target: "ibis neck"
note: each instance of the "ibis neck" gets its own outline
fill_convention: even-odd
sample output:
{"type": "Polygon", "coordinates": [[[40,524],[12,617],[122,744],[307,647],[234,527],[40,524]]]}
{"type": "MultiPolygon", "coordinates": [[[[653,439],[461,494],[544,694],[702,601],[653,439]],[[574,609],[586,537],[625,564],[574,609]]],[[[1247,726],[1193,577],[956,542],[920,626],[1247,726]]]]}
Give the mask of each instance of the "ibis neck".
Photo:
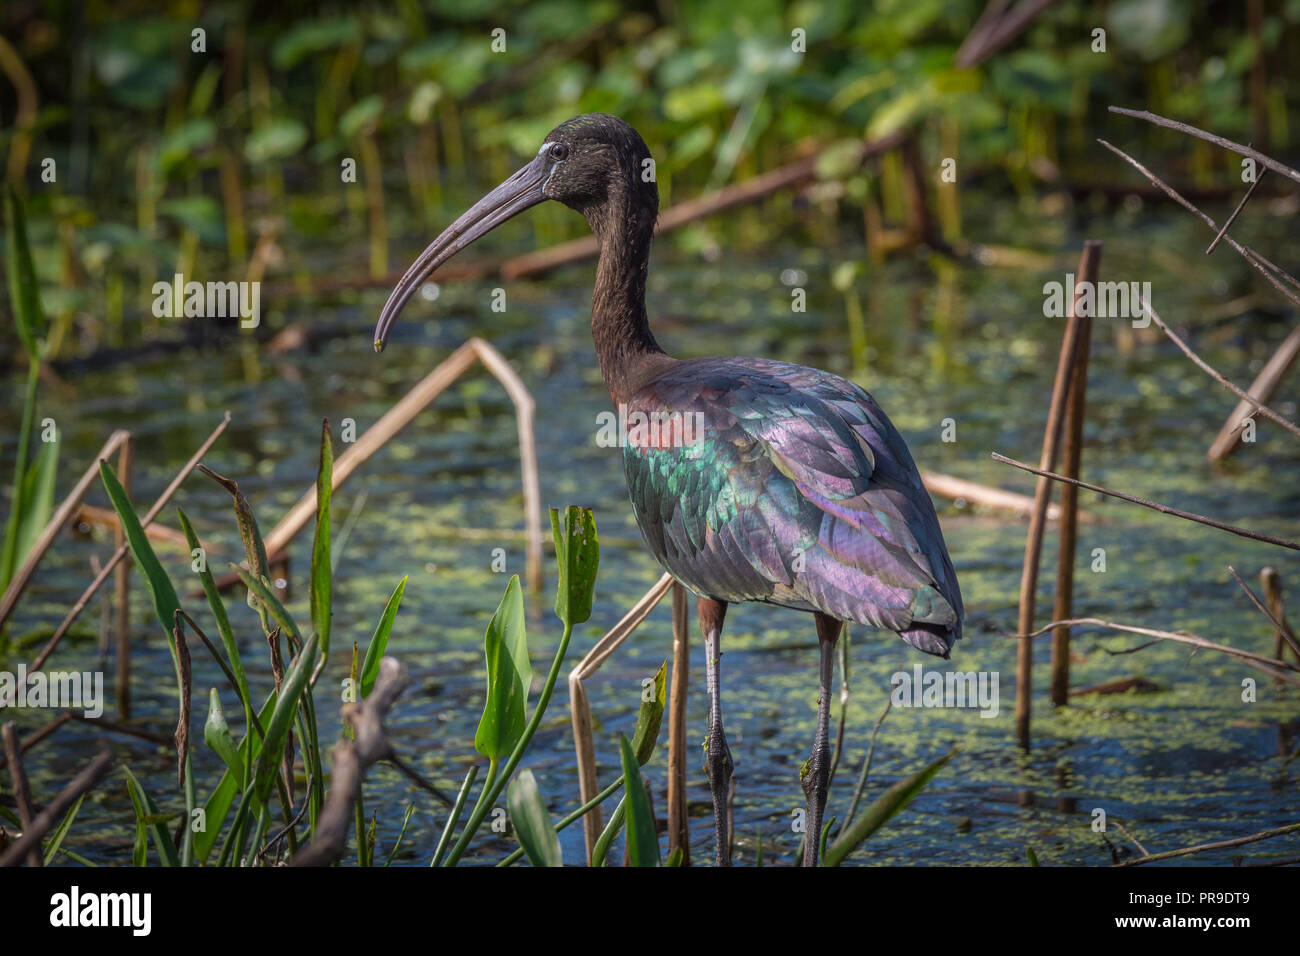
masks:
{"type": "Polygon", "coordinates": [[[611,397],[616,404],[626,401],[651,368],[667,357],[656,341],[649,327],[645,301],[646,281],[654,216],[652,211],[604,208],[588,215],[600,248],[593,297],[592,333],[601,373],[611,397]]]}

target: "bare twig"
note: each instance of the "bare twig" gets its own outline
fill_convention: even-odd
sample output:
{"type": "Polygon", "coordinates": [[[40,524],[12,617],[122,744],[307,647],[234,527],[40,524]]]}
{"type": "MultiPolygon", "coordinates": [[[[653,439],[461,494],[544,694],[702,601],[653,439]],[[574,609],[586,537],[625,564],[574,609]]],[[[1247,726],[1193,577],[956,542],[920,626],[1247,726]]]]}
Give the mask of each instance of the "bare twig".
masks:
{"type": "MultiPolygon", "coordinates": [[[[921,477],[927,491],[932,495],[953,500],[960,499],[987,508],[1009,512],[1021,517],[1028,517],[1033,511],[1034,499],[1030,496],[985,485],[951,475],[922,471],[921,477]]],[[[1046,515],[1048,521],[1059,521],[1063,512],[1057,503],[1050,503],[1046,515]]],[[[1078,520],[1086,523],[1096,521],[1095,516],[1080,510],[1078,520]]]]}
{"type": "Polygon", "coordinates": [[[1146,636],[1219,652],[1238,658],[1249,665],[1291,683],[1300,685],[1300,667],[1292,664],[1210,641],[1195,634],[1169,631],[1121,624],[1102,619],[1089,617],[1055,622],[1030,633],[1009,635],[1024,640],[1035,638],[1062,624],[1073,625],[1094,625],[1114,630],[1146,636]]]}
{"type": "Polygon", "coordinates": [[[1192,521],[1232,533],[1239,536],[1293,550],[1300,550],[1300,544],[1292,541],[1230,525],[1205,516],[1170,507],[1150,500],[1127,494],[1044,470],[1036,468],[994,452],[990,455],[994,460],[1052,480],[1074,484],[1079,487],[1140,505],[1162,513],[1192,521]]]}
{"type": "MultiPolygon", "coordinates": [[[[522,380],[501,354],[485,340],[475,337],[465,342],[410,390],[336,459],[332,472],[333,488],[337,490],[353,472],[468,370],[477,359],[502,384],[515,406],[525,506],[525,524],[527,536],[527,577],[530,588],[539,592],[542,586],[542,523],[540,487],[534,433],[535,403],[522,380]]],[[[265,551],[272,562],[316,513],[316,489],[314,483],[265,538],[265,551]]],[[[219,587],[230,586],[239,580],[237,574],[220,579],[219,587]]]]}
{"type": "Polygon", "coordinates": [[[391,749],[385,759],[408,778],[411,782],[449,807],[454,806],[454,801],[448,797],[435,785],[402,759],[395,751],[391,749]]]}
{"type": "MultiPolygon", "coordinates": [[[[72,717],[71,713],[64,711],[58,715],[19,744],[19,753],[25,753],[37,744],[52,734],[72,717]]],[[[4,769],[8,763],[7,757],[0,756],[0,769],[4,769]]]]}
{"type": "MultiPolygon", "coordinates": [[[[1296,326],[1278,347],[1252,383],[1248,391],[1254,402],[1268,402],[1300,354],[1300,326],[1296,326]]],[[[1252,413],[1253,402],[1243,399],[1234,408],[1224,423],[1207,453],[1207,457],[1213,461],[1223,460],[1237,448],[1244,428],[1252,413]]]]}
{"type": "Polygon", "coordinates": [[[107,457],[129,440],[130,432],[118,429],[112,433],[92,462],[57,509],[7,587],[0,602],[0,627],[5,623],[40,561],[59,533],[72,517],[99,473],[99,459],[107,457]]]}
{"type": "Polygon", "coordinates": [[[867,753],[855,789],[854,794],[843,825],[839,831],[844,833],[853,821],[864,790],[874,755],[878,734],[885,719],[888,715],[892,707],[892,696],[874,724],[867,753]]]}
{"type": "MultiPolygon", "coordinates": [[[[1283,285],[1281,279],[1294,286],[1300,287],[1296,279],[1251,248],[1238,242],[1226,233],[1223,238],[1254,268],[1258,271],[1284,296],[1294,303],[1300,306],[1300,297],[1283,285]]],[[[1218,227],[1215,221],[1134,158],[1105,140],[1099,139],[1099,143],[1131,165],[1170,198],[1198,217],[1217,233],[1218,227]]]]}
{"type": "MultiPolygon", "coordinates": [[[[342,710],[344,720],[352,725],[356,734],[355,739],[341,739],[334,749],[331,787],[318,819],[316,833],[310,844],[298,852],[290,861],[291,866],[323,866],[334,862],[342,855],[365,773],[376,762],[388,756],[392,752],[383,727],[384,717],[409,681],[405,668],[396,658],[386,657],[381,660],[378,679],[370,696],[359,702],[345,705],[342,710]]],[[[364,834],[358,834],[358,840],[364,839],[364,834]]]]}
{"type": "Polygon", "coordinates": [[[1233,223],[1238,217],[1245,206],[1252,197],[1255,190],[1266,174],[1266,170],[1262,170],[1259,175],[1255,178],[1235,209],[1222,226],[1206,250],[1207,255],[1211,254],[1233,223]]]}
{"type": "MultiPolygon", "coordinates": [[[[41,669],[68,630],[116,566],[128,553],[128,546],[124,544],[116,550],[77,601],[33,662],[26,667],[29,674],[41,669]]],[[[226,411],[221,422],[180,470],[141,519],[142,526],[147,527],[170,500],[180,485],[225,430],[230,422],[230,414],[226,411]]],[[[0,707],[7,705],[8,701],[0,699],[0,707]]]]}
{"type": "Polygon", "coordinates": [[[1134,844],[1144,857],[1150,855],[1143,845],[1137,839],[1120,821],[1111,818],[1110,822],[1134,844]]]}
{"type": "MultiPolygon", "coordinates": [[[[1294,649],[1297,639],[1294,631],[1286,617],[1281,583],[1279,573],[1273,567],[1261,568],[1261,582],[1273,619],[1281,624],[1281,629],[1275,632],[1273,657],[1279,661],[1283,659],[1284,644],[1290,646],[1294,649]]],[[[1300,661],[1300,653],[1296,657],[1300,661]]]]}
{"type": "Polygon", "coordinates": [[[1300,822],[1290,825],[1274,828],[1244,837],[1202,844],[1149,855],[1115,864],[1118,867],[1134,866],[1211,850],[1235,847],[1286,834],[1300,831],[1300,822]]]}
{"type": "Polygon", "coordinates": [[[1294,635],[1289,634],[1282,624],[1272,613],[1240,576],[1232,566],[1227,566],[1231,575],[1245,592],[1254,605],[1260,610],[1274,627],[1276,633],[1281,634],[1288,642],[1295,653],[1300,657],[1300,644],[1297,644],[1294,635]]]}
{"type": "MultiPolygon", "coordinates": [[[[31,829],[35,815],[32,804],[30,790],[22,758],[22,753],[18,738],[16,724],[12,721],[8,721],[0,729],[0,735],[3,739],[3,747],[12,784],[14,799],[18,809],[20,822],[24,832],[31,829]]],[[[42,866],[42,857],[38,846],[33,846],[27,855],[28,866],[37,867],[42,866]]]]}
{"type": "Polygon", "coordinates": [[[1249,146],[1243,145],[1184,123],[1177,121],[1146,111],[1138,111],[1110,105],[1109,112],[1138,119],[1160,126],[1188,134],[1252,159],[1300,184],[1300,173],[1249,146]]]}
{"type": "Polygon", "coordinates": [[[95,785],[109,769],[113,761],[112,753],[105,751],[97,755],[85,769],[73,779],[43,811],[34,819],[30,828],[26,828],[21,836],[12,842],[6,852],[0,856],[0,868],[14,866],[31,851],[39,848],[40,840],[48,830],[60,820],[75,801],[95,785]]]}
{"type": "Polygon", "coordinates": [[[1138,299],[1148,316],[1183,353],[1208,375],[1271,420],[1282,426],[1296,436],[1300,438],[1300,427],[1265,405],[1220,374],[1194,352],[1159,316],[1149,302],[1139,294],[1138,299]]]}

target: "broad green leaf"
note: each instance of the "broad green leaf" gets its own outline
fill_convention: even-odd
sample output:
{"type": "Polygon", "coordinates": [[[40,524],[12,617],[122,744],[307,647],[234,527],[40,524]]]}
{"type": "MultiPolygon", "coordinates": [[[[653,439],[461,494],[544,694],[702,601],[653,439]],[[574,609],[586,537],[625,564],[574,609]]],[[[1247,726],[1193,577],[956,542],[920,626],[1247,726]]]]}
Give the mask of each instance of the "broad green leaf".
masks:
{"type": "Polygon", "coordinates": [[[517,839],[534,867],[563,867],[561,848],[557,832],[532,772],[526,768],[519,771],[509,785],[507,796],[507,806],[517,839]]]}
{"type": "Polygon", "coordinates": [[[518,576],[511,577],[504,596],[488,626],[485,638],[485,653],[487,672],[486,699],[483,714],[475,735],[475,749],[490,760],[498,760],[511,753],[525,729],[525,708],[532,675],[527,649],[522,592],[518,576]]]}
{"type": "Polygon", "coordinates": [[[368,696],[377,680],[381,661],[386,651],[389,638],[401,601],[408,578],[404,576],[388,600],[378,625],[368,646],[360,676],[360,693],[362,697],[368,696]]]}
{"type": "Polygon", "coordinates": [[[823,858],[823,866],[837,866],[857,847],[904,807],[927,785],[930,779],[956,754],[954,749],[916,773],[894,784],[878,797],[840,836],[827,850],[823,858]]]}
{"type": "MultiPolygon", "coordinates": [[[[142,825],[151,835],[163,866],[180,866],[180,861],[175,844],[166,822],[167,816],[160,813],[155,803],[129,768],[123,764],[123,769],[127,776],[128,790],[136,814],[138,830],[142,825]]],[[[137,836],[136,854],[139,854],[139,841],[137,836]]],[[[136,866],[143,865],[137,859],[136,866]]]]}
{"type": "Polygon", "coordinates": [[[626,843],[629,865],[635,867],[657,867],[661,865],[660,849],[650,804],[633,750],[625,735],[619,734],[620,755],[625,782],[626,804],[626,843]]]}
{"type": "Polygon", "coordinates": [[[318,646],[318,636],[312,635],[303,646],[286,673],[281,690],[269,723],[265,725],[265,740],[258,757],[254,778],[256,799],[264,806],[274,785],[274,778],[280,767],[289,726],[297,711],[300,698],[307,685],[318,646]]]}
{"type": "Polygon", "coordinates": [[[1036,867],[1040,866],[1039,858],[1032,847],[1027,845],[1026,848],[1026,852],[1027,862],[1030,867],[1036,867]]]}
{"type": "Polygon", "coordinates": [[[648,701],[643,693],[632,744],[639,766],[644,766],[654,753],[666,703],[666,660],[658,670],[653,679],[653,695],[648,701]]]}
{"type": "Polygon", "coordinates": [[[318,473],[316,482],[317,496],[316,526],[313,541],[309,598],[312,628],[320,637],[322,659],[328,659],[331,622],[331,511],[333,452],[329,423],[326,419],[322,425],[318,473]]]}
{"type": "Polygon", "coordinates": [[[46,324],[41,302],[39,287],[28,242],[24,205],[15,188],[9,184],[5,190],[5,210],[7,230],[6,253],[7,277],[11,304],[17,331],[31,362],[36,364],[40,360],[43,346],[41,341],[46,333],[46,324]]]}
{"type": "Polygon", "coordinates": [[[209,712],[205,723],[204,738],[209,747],[221,757],[230,772],[234,774],[237,787],[242,789],[244,782],[244,769],[239,753],[239,749],[234,740],[221,708],[218,694],[216,688],[211,688],[209,712]]]}
{"type": "Polygon", "coordinates": [[[556,509],[550,511],[559,575],[555,612],[561,621],[568,626],[584,623],[590,618],[595,584],[599,562],[599,546],[593,512],[589,509],[582,509],[571,506],[566,509],[562,531],[556,509]]]}

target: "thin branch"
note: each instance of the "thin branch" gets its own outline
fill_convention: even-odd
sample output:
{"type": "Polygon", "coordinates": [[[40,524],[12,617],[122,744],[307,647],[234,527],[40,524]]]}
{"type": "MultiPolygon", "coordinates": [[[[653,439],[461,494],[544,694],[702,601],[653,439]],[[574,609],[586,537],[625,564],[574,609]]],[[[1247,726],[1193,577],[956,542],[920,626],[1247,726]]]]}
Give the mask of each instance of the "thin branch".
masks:
{"type": "Polygon", "coordinates": [[[1115,864],[1116,867],[1134,866],[1211,850],[1240,846],[1277,836],[1300,831],[1300,822],[1289,825],[1275,828],[1244,837],[1196,845],[1175,850],[1162,852],[1115,864]]]}
{"type": "Polygon", "coordinates": [[[1280,425],[1300,438],[1300,426],[1282,416],[1224,377],[1203,360],[1178,336],[1174,333],[1155,311],[1149,302],[1139,294],[1137,298],[1151,319],[1180,350],[1200,368],[1223,386],[1253,407],[1266,417],[1280,425]]]}
{"type": "Polygon", "coordinates": [[[14,866],[32,850],[39,847],[40,841],[44,834],[61,819],[76,800],[95,785],[108,771],[114,759],[110,752],[104,751],[97,755],[85,769],[73,779],[43,811],[34,819],[30,828],[25,829],[22,835],[11,843],[0,859],[0,868],[14,866]]]}
{"type": "Polygon", "coordinates": [[[1147,636],[1220,652],[1236,658],[1277,678],[1300,686],[1300,667],[1289,663],[1213,642],[1194,634],[1168,631],[1120,624],[1102,619],[1091,618],[1077,618],[1054,622],[1031,633],[1008,635],[1022,639],[1030,639],[1040,636],[1058,626],[1093,625],[1124,632],[1147,636]]]}
{"type": "MultiPolygon", "coordinates": [[[[1251,265],[1258,271],[1283,295],[1295,304],[1300,305],[1300,297],[1282,285],[1277,276],[1283,277],[1293,286],[1300,287],[1300,283],[1286,272],[1248,246],[1243,245],[1226,234],[1223,238],[1251,265]]],[[[1153,184],[1173,200],[1195,215],[1217,232],[1218,227],[1215,221],[1134,158],[1105,140],[1099,139],[1100,144],[1130,164],[1153,184]]]]}
{"type": "Polygon", "coordinates": [[[399,757],[395,751],[390,747],[388,754],[383,758],[401,772],[417,786],[434,797],[448,807],[454,806],[454,801],[446,795],[430,781],[399,757]]]}
{"type": "MultiPolygon", "coordinates": [[[[33,673],[41,669],[68,630],[115,567],[128,554],[129,546],[125,542],[118,547],[99,573],[79,598],[31,664],[27,665],[27,673],[33,673]]],[[[231,420],[230,413],[225,412],[221,422],[177,473],[141,519],[141,526],[147,528],[175,493],[181,484],[229,425],[231,420]]],[[[0,708],[9,702],[0,698],[0,708]]]]}
{"type": "Polygon", "coordinates": [[[1250,147],[1186,124],[1146,111],[1138,111],[1110,105],[1109,112],[1142,120],[1160,126],[1188,134],[1250,158],[1300,184],[1300,173],[1293,169],[1250,147]]]}
{"type": "Polygon", "coordinates": [[[1261,611],[1273,626],[1277,632],[1282,634],[1295,652],[1300,656],[1300,644],[1295,643],[1295,638],[1285,630],[1278,620],[1240,576],[1232,566],[1227,566],[1230,573],[1257,608],[1261,611]]]}
{"type": "Polygon", "coordinates": [[[1116,491],[1086,482],[1036,468],[994,452],[990,455],[994,460],[1020,469],[1039,476],[1066,483],[1143,506],[1159,512],[1199,523],[1243,537],[1294,550],[1300,551],[1299,543],[1230,525],[1202,515],[1184,511],[1146,499],[1116,491]]]}
{"type": "Polygon", "coordinates": [[[1212,253],[1253,195],[1259,184],[1267,173],[1264,169],[1254,180],[1237,206],[1225,222],[1206,250],[1206,256],[1212,253]]]}

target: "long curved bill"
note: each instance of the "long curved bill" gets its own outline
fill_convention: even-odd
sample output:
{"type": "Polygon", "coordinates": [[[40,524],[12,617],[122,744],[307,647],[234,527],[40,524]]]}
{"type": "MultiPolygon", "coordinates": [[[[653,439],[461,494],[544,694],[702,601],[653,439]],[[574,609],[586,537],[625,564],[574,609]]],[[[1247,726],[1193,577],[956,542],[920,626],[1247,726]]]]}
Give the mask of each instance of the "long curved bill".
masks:
{"type": "Polygon", "coordinates": [[[545,199],[542,189],[550,167],[539,153],[538,157],[500,184],[460,217],[430,244],[405,273],[390,295],[383,309],[375,331],[374,346],[376,352],[382,352],[400,312],[415,292],[436,269],[459,252],[502,223],[545,199]]]}

